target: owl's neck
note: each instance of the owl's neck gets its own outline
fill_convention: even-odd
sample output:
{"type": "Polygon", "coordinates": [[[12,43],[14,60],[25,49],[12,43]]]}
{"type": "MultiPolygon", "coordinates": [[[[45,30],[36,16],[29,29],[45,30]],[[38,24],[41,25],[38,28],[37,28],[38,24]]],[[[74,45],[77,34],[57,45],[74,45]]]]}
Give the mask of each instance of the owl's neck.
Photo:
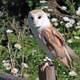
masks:
{"type": "Polygon", "coordinates": [[[42,31],[42,30],[52,26],[50,22],[49,24],[45,25],[42,25],[39,29],[38,27],[38,31],[42,31]]]}

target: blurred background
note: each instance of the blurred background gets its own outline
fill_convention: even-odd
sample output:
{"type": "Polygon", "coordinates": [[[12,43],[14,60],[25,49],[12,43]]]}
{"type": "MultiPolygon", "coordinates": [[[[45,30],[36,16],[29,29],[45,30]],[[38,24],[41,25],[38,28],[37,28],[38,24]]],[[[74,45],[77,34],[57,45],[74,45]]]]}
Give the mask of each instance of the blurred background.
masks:
{"type": "MultiPolygon", "coordinates": [[[[64,37],[67,44],[75,51],[78,56],[80,56],[80,0],[43,0],[0,0],[0,72],[6,72],[13,75],[18,76],[24,76],[28,78],[28,80],[38,80],[38,67],[44,60],[45,56],[47,56],[38,46],[36,41],[30,29],[29,28],[27,18],[29,11],[30,11],[34,9],[42,9],[45,11],[51,22],[62,34],[64,37]]],[[[63,65],[59,63],[60,62],[56,60],[52,62],[55,64],[57,72],[58,80],[80,80],[80,65],[78,62],[74,61],[74,67],[75,67],[77,72],[79,75],[75,78],[71,77],[68,75],[68,71],[63,65]]]]}

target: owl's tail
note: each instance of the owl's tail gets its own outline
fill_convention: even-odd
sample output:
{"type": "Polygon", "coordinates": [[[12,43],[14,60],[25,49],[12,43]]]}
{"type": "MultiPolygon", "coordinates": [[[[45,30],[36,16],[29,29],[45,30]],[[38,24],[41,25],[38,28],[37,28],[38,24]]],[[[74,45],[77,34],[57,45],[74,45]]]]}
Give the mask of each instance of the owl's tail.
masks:
{"type": "Polygon", "coordinates": [[[71,68],[73,69],[70,69],[69,76],[77,76],[77,74],[73,68],[72,61],[70,61],[71,60],[73,60],[77,62],[78,65],[80,63],[80,59],[79,58],[73,50],[67,45],[65,45],[65,49],[66,53],[67,56],[70,62],[71,68]]]}
{"type": "Polygon", "coordinates": [[[76,59],[79,60],[79,58],[73,50],[67,45],[65,45],[65,47],[68,53],[72,60],[76,59]]]}

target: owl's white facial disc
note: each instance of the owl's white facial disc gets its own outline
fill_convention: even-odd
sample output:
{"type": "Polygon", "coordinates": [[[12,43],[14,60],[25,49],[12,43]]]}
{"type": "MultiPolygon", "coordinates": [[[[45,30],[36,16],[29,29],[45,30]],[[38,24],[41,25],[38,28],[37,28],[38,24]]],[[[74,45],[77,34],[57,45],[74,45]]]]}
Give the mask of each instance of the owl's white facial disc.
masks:
{"type": "Polygon", "coordinates": [[[45,12],[41,10],[33,10],[29,13],[28,18],[28,22],[30,27],[39,28],[37,29],[42,29],[42,28],[50,26],[51,24],[45,12]]]}

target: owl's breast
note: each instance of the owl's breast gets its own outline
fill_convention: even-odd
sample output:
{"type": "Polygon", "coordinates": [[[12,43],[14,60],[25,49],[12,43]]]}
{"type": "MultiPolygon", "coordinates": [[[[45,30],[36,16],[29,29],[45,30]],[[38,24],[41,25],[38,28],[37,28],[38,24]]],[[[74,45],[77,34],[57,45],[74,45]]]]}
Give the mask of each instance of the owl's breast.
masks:
{"type": "Polygon", "coordinates": [[[46,45],[46,41],[45,41],[43,37],[42,39],[42,37],[38,31],[32,28],[33,29],[31,29],[33,34],[36,39],[37,42],[39,46],[48,56],[48,57],[52,59],[54,56],[53,55],[53,51],[50,51],[46,45]]]}

